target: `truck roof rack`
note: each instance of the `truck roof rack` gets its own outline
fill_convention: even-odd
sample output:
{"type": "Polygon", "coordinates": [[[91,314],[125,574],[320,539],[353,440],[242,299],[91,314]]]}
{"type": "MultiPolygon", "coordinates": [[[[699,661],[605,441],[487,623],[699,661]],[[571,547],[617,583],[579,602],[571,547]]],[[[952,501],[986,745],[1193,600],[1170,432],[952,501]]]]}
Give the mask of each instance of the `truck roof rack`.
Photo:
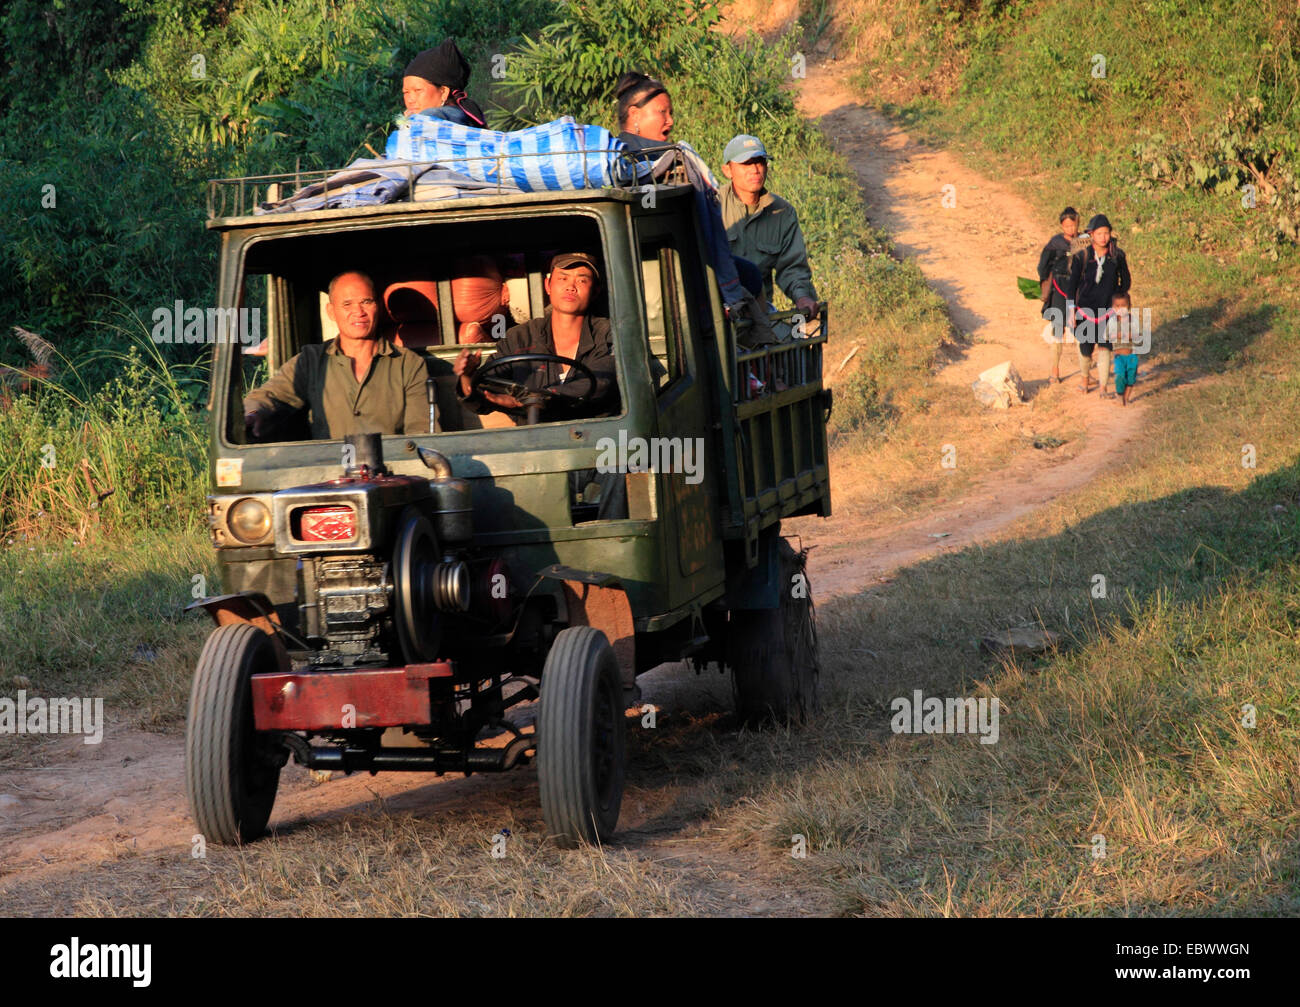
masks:
{"type": "MultiPolygon", "coordinates": [[[[627,151],[611,148],[502,153],[495,156],[459,157],[447,160],[457,165],[477,164],[484,179],[496,178],[496,182],[473,180],[469,175],[459,174],[473,185],[460,188],[449,182],[420,186],[418,178],[428,170],[441,166],[441,162],[379,159],[335,169],[296,170],[292,172],[210,179],[207,188],[207,220],[268,215],[268,206],[307,190],[315,197],[339,196],[366,183],[388,178],[400,186],[394,197],[342,207],[315,207],[319,209],[351,210],[363,206],[424,202],[476,196],[532,195],[509,183],[508,164],[530,159],[583,158],[582,178],[587,180],[587,157],[616,155],[614,177],[636,179],[636,158],[627,151]]],[[[682,176],[675,171],[682,163],[680,151],[664,177],[669,185],[682,176]]],[[[539,190],[553,193],[587,191],[603,188],[592,184],[582,186],[539,190]]],[[[612,187],[645,192],[648,186],[659,187],[660,181],[649,181],[612,187]]]]}

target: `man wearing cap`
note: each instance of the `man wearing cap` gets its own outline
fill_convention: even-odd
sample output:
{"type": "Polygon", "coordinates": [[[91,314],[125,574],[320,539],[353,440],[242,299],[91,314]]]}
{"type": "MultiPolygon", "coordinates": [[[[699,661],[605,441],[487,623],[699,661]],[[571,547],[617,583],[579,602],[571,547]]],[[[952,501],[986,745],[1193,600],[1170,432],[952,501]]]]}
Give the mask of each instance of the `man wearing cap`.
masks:
{"type": "Polygon", "coordinates": [[[1097,214],[1089,221],[1090,245],[1072,256],[1069,284],[1066,288],[1067,300],[1072,306],[1069,322],[1074,328],[1080,354],[1082,374],[1081,389],[1085,394],[1089,391],[1089,376],[1094,348],[1097,350],[1101,397],[1108,398],[1114,394],[1107,390],[1111,353],[1107,323],[1111,310],[1112,298],[1117,294],[1127,293],[1131,286],[1131,277],[1125,253],[1112,239],[1110,222],[1104,214],[1097,214]]]}
{"type": "Polygon", "coordinates": [[[763,277],[765,296],[771,303],[774,279],[799,312],[811,319],[817,315],[817,295],[812,280],[805,243],[794,208],[785,200],[765,189],[769,156],[761,140],[754,136],[741,134],[733,138],[726,146],[722,171],[730,181],[718,190],[722,213],[732,253],[757,265],[763,277]]]}
{"type": "MultiPolygon", "coordinates": [[[[588,310],[601,285],[597,259],[585,252],[555,254],[543,283],[550,302],[545,315],[508,329],[497,345],[498,357],[524,353],[545,353],[572,359],[585,366],[595,378],[594,389],[579,370],[554,362],[521,363],[510,369],[499,368],[492,377],[511,380],[531,390],[548,390],[559,394],[543,403],[541,421],[603,414],[618,406],[617,388],[609,319],[589,317],[588,310]],[[587,401],[575,408],[565,402],[587,394],[587,401]]],[[[483,390],[471,394],[471,379],[479,365],[481,353],[466,346],[456,360],[453,369],[459,377],[458,396],[468,409],[480,414],[501,409],[517,421],[527,413],[523,402],[511,395],[483,390]]]]}
{"type": "Polygon", "coordinates": [[[280,435],[280,420],[307,410],[313,439],[337,439],[355,433],[410,434],[429,432],[425,360],[378,335],[378,308],[373,282],[365,273],[352,271],[339,274],[329,283],[327,313],[339,328],[338,338],[308,346],[284,364],[273,378],[244,398],[246,430],[253,440],[266,440],[280,435]]]}
{"type": "Polygon", "coordinates": [[[408,64],[404,72],[402,92],[406,115],[422,114],[477,128],[486,126],[482,109],[464,93],[470,77],[470,67],[453,40],[448,39],[436,48],[421,52],[408,64]]]}

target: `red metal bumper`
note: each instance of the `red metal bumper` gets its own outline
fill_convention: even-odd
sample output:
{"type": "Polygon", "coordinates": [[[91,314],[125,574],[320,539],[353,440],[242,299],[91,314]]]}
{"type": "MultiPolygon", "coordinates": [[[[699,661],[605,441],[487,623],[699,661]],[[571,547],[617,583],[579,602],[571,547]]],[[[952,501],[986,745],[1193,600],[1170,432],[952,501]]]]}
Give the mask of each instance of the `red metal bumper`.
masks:
{"type": "Polygon", "coordinates": [[[259,674],[252,675],[251,686],[255,727],[259,730],[316,731],[349,727],[368,728],[426,725],[431,723],[430,678],[452,678],[453,670],[449,661],[394,668],[259,674]]]}

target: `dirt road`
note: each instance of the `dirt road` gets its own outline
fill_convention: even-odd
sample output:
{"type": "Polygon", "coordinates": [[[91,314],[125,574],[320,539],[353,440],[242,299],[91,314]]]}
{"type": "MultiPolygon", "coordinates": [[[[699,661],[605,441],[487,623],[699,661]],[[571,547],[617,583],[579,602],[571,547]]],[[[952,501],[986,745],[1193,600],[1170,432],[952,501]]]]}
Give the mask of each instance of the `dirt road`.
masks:
{"type": "MultiPolygon", "coordinates": [[[[811,578],[820,599],[863,591],[890,570],[944,549],[956,549],[999,535],[1013,520],[1093,479],[1139,433],[1144,409],[1140,402],[1124,409],[1078,392],[1074,363],[1068,355],[1063,386],[1048,385],[1048,355],[1036,335],[1035,306],[1017,295],[1012,280],[1027,272],[1049,230],[1014,193],[960,165],[951,155],[922,147],[852,97],[840,68],[811,66],[800,103],[806,114],[817,119],[859,172],[870,219],[893,233],[900,251],[915,257],[931,282],[948,299],[955,323],[973,338],[968,353],[941,372],[940,379],[964,386],[988,366],[1010,358],[1025,379],[1038,407],[1074,415],[1089,434],[1070,460],[1056,464],[1031,448],[982,480],[960,501],[885,527],[871,525],[842,510],[829,522],[799,521],[792,526],[812,545],[811,578]],[[944,185],[955,186],[956,207],[940,205],[944,185]]],[[[148,883],[165,884],[172,864],[187,861],[193,829],[183,794],[183,742],[178,736],[148,734],[116,727],[98,747],[67,738],[45,769],[0,771],[0,897],[22,896],[9,904],[12,912],[59,912],[59,892],[85,884],[124,854],[158,853],[160,865],[148,883]]],[[[828,899],[816,886],[785,882],[779,893],[764,882],[780,852],[728,848],[726,857],[713,857],[721,842],[670,780],[633,789],[625,801],[620,831],[623,845],[686,876],[708,913],[803,914],[829,911],[828,899]]],[[[438,779],[427,775],[356,776],[317,786],[304,770],[289,771],[271,824],[277,828],[338,817],[380,800],[390,811],[411,810],[433,817],[537,807],[534,770],[494,777],[438,779]]],[[[725,715],[730,696],[725,680],[683,677],[680,669],[660,669],[643,680],[647,701],[703,722],[725,715]]]]}
{"type": "Polygon", "coordinates": [[[1010,359],[1023,378],[1030,402],[1007,413],[1011,422],[1049,410],[1083,432],[1080,443],[1061,453],[1038,451],[1028,444],[1012,462],[984,475],[961,500],[884,526],[860,521],[850,512],[840,512],[829,522],[806,519],[788,524],[816,549],[809,560],[820,598],[854,593],[877,582],[886,572],[942,551],[956,550],[987,540],[1033,510],[1090,482],[1108,465],[1117,464],[1144,426],[1146,403],[1140,396],[1127,407],[1079,391],[1080,375],[1074,346],[1067,345],[1061,361],[1062,384],[1051,384],[1049,351],[1039,336],[1038,303],[1025,300],[1014,287],[1015,276],[1032,275],[1042,245],[1052,233],[1053,223],[1036,217],[1027,203],[1008,188],[967,168],[950,153],[925,146],[857,100],[846,82],[852,67],[831,62],[810,66],[798,100],[801,112],[816,121],[857,172],[870,222],[889,231],[900,253],[916,260],[931,285],[944,296],[955,325],[971,340],[961,357],[939,372],[941,381],[967,388],[983,370],[1010,359]],[[944,195],[955,197],[955,205],[945,206],[944,195]]]}

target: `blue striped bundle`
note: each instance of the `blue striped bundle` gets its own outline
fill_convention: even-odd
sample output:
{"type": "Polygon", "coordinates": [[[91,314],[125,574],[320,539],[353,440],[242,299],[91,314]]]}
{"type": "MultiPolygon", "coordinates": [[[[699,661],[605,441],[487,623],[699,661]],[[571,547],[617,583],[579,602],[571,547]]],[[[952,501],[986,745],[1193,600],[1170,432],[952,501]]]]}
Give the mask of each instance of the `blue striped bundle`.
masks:
{"type": "Polygon", "coordinates": [[[567,190],[630,184],[628,161],[621,159],[626,146],[602,127],[579,124],[570,116],[515,132],[501,132],[464,126],[439,118],[417,114],[407,117],[407,123],[390,134],[385,153],[389,159],[420,162],[431,162],[479,181],[516,187],[524,191],[567,190]]]}

